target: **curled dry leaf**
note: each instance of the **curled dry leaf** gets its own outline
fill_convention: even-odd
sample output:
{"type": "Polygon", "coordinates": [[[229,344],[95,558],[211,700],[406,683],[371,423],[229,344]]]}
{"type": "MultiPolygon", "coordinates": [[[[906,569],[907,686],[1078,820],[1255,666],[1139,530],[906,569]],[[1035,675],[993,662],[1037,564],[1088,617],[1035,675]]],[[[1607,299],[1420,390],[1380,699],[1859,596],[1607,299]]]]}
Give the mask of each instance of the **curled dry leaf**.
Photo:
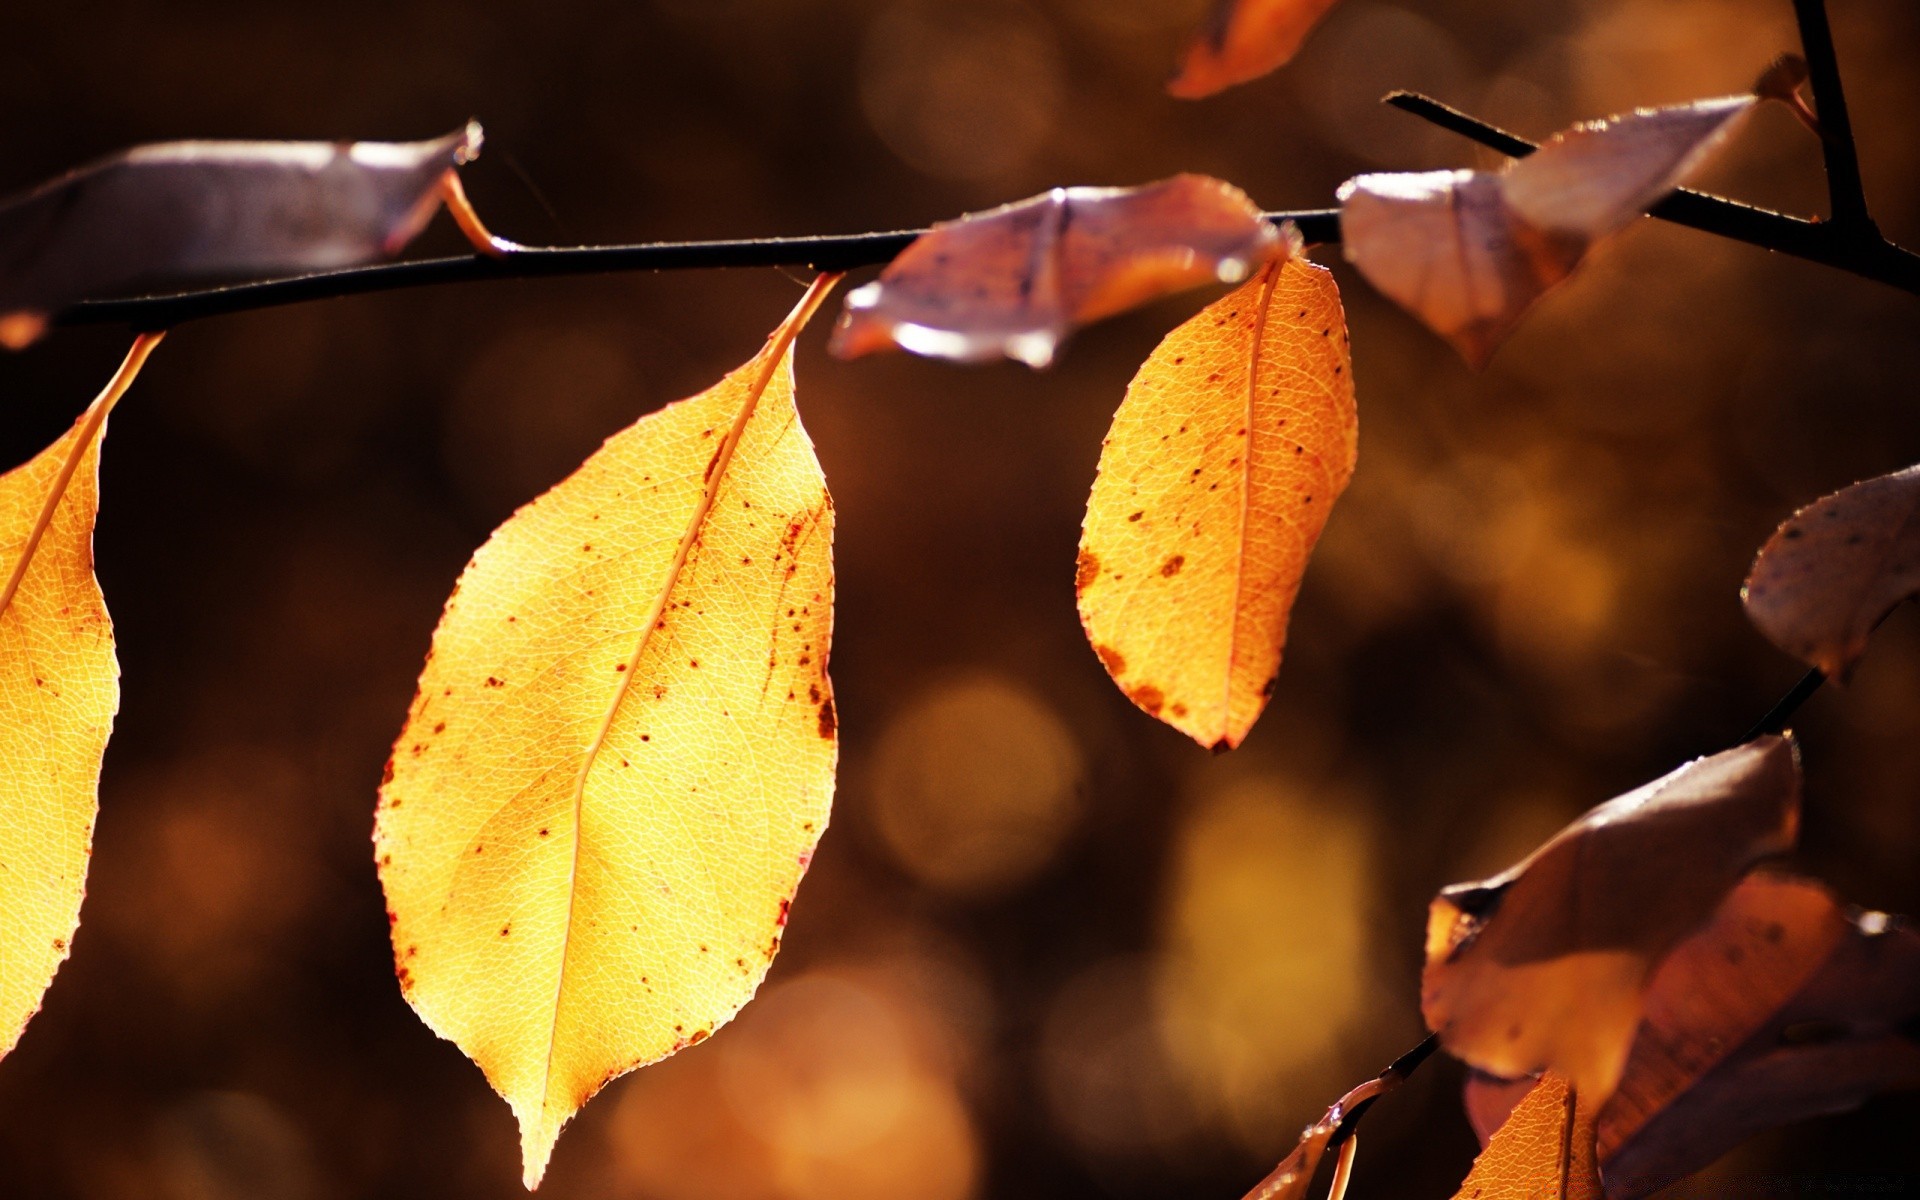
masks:
{"type": "Polygon", "coordinates": [[[1632,1200],[1703,1167],[1757,1131],[1808,1117],[1851,1109],[1885,1090],[1920,1087],[1920,935],[1886,914],[1851,912],[1816,882],[1757,873],[1730,896],[1711,925],[1673,951],[1649,988],[1647,1010],[1619,1090],[1601,1113],[1599,1139],[1608,1191],[1613,1200],[1632,1200]]]}
{"type": "Polygon", "coordinates": [[[1212,281],[1238,283],[1267,260],[1288,253],[1291,244],[1238,188],[1211,177],[1187,174],[1135,188],[1065,188],[935,226],[894,259],[877,280],[851,292],[832,342],[833,353],[849,359],[895,344],[911,352],[965,362],[985,362],[1005,355],[1037,368],[1050,364],[1060,342],[1075,328],[1169,293],[1212,281]]]}
{"type": "Polygon", "coordinates": [[[1081,621],[1104,667],[1133,703],[1206,746],[1222,750],[1239,745],[1265,706],[1279,667],[1290,611],[1312,550],[1353,471],[1357,452],[1357,418],[1344,313],[1331,273],[1302,259],[1271,264],[1254,280],[1208,307],[1168,335],[1137,372],[1108,432],[1085,519],[1076,580],[1081,621]]]}
{"type": "Polygon", "coordinates": [[[1217,0],[1206,23],[1189,45],[1177,76],[1168,84],[1169,95],[1196,100],[1263,76],[1290,61],[1319,20],[1334,7],[1338,0],[1217,0]]]}
{"type": "Polygon", "coordinates": [[[1864,651],[1872,628],[1899,603],[1920,593],[1920,476],[1920,466],[1849,486],[1798,511],[1776,531],[1759,553],[1741,594],[1748,616],[1774,644],[1832,677],[1843,678],[1864,651]]]}
{"type": "Polygon", "coordinates": [[[98,506],[98,452],[107,413],[133,380],[159,335],[147,335],[137,342],[112,382],[70,431],[30,461],[0,476],[0,563],[7,574],[0,590],[0,704],[7,716],[0,724],[0,1055],[12,1050],[70,948],[84,892],[102,760],[120,695],[112,625],[93,570],[92,537],[98,506]]]}
{"type": "Polygon", "coordinates": [[[1654,968],[1672,947],[1707,920],[1756,860],[1790,849],[1796,836],[1801,779],[1794,747],[1788,739],[1771,736],[1693,763],[1590,811],[1509,871],[1486,881],[1447,888],[1431,904],[1422,988],[1422,1013],[1448,1050],[1478,1069],[1509,1078],[1551,1069],[1569,1077],[1596,1106],[1614,1092],[1641,1016],[1644,988],[1654,968]]]}
{"type": "MultiPolygon", "coordinates": [[[[1887,1089],[1920,1087],[1920,1044],[1913,1027],[1920,1018],[1920,936],[1893,917],[1849,910],[1816,882],[1759,871],[1748,876],[1725,900],[1711,922],[1668,954],[1648,988],[1644,1015],[1619,1087],[1598,1114],[1598,1148],[1607,1191],[1612,1200],[1633,1200],[1703,1167],[1756,1131],[1814,1115],[1844,1111],[1887,1089]]],[[[1533,1082],[1473,1074],[1465,1089],[1466,1107],[1484,1144],[1533,1082]]]]}
{"type": "Polygon", "coordinates": [[[139,146],[70,173],[0,205],[0,343],[16,348],[35,339],[50,316],[79,301],[216,279],[338,268],[394,255],[421,230],[439,203],[439,183],[451,168],[479,153],[482,130],[476,122],[441,139],[410,143],[190,141],[139,146]]]}
{"type": "Polygon", "coordinates": [[[1529,1088],[1509,1117],[1491,1137],[1459,1191],[1455,1200],[1601,1200],[1602,1192],[1595,1151],[1595,1106],[1568,1080],[1550,1071],[1529,1088]]]}
{"type": "Polygon", "coordinates": [[[1631,113],[1568,129],[1502,171],[1449,171],[1361,175],[1340,188],[1342,234],[1347,256],[1371,283],[1449,341],[1473,365],[1480,368],[1535,301],[1571,273],[1592,246],[1642,215],[1724,145],[1760,98],[1744,95],[1631,113]]]}
{"type": "Polygon", "coordinates": [[[402,990],[425,1021],[472,1056],[520,1120],[527,1186],[538,1184],[562,1124],[611,1078],[705,1039],[750,999],[778,949],[791,900],[827,821],[836,757],[836,721],[827,672],[832,600],[832,509],[819,466],[794,406],[790,345],[832,281],[822,279],[757,356],[706,392],[648,416],[612,438],[570,477],[510,518],[474,556],[447,607],[383,785],[375,841],[402,990]]]}

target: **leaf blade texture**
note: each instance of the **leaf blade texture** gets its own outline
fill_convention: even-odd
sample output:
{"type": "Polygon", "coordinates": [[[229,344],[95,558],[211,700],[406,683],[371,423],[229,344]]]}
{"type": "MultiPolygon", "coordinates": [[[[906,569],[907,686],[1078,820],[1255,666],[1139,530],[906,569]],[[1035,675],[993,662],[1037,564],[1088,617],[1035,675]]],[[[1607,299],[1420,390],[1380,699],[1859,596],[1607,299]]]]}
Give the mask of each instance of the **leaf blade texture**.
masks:
{"type": "Polygon", "coordinates": [[[1801,509],[1780,526],[1759,552],[1742,590],[1742,602],[1750,619],[1773,644],[1834,678],[1844,678],[1864,652],[1870,632],[1896,605],[1920,592],[1920,466],[1850,485],[1801,509]]]}
{"type": "Polygon", "coordinates": [[[1595,1153],[1596,1124],[1593,1105],[1565,1078],[1550,1072],[1534,1085],[1488,1142],[1456,1195],[1456,1200],[1602,1200],[1603,1193],[1595,1153]]]}
{"type": "Polygon", "coordinates": [[[70,430],[26,463],[0,476],[0,560],[7,572],[0,596],[0,705],[7,712],[0,724],[0,1000],[0,1056],[12,1050],[70,950],[84,896],[103,756],[119,704],[119,674],[112,623],[93,569],[92,538],[99,505],[98,459],[108,413],[133,381],[161,334],[138,338],[116,375],[70,430]]]}
{"type": "Polygon", "coordinates": [[[447,171],[479,153],[481,127],[472,125],[441,138],[411,143],[188,141],[137,146],[84,167],[0,204],[0,326],[12,331],[6,345],[30,342],[48,317],[82,300],[181,286],[210,280],[333,269],[378,260],[395,254],[417,234],[438,207],[437,186],[447,171]]]}
{"type": "Polygon", "coordinates": [[[1169,95],[1186,99],[1203,98],[1270,73],[1292,59],[1314,27],[1337,4],[1339,0],[1217,0],[1205,24],[1189,44],[1176,77],[1166,86],[1169,95]]]}
{"type": "Polygon", "coordinates": [[[1628,226],[1726,145],[1760,97],[1741,95],[1619,115],[1560,132],[1532,154],[1498,171],[1465,170],[1361,175],[1339,189],[1345,254],[1370,283],[1448,341],[1476,369],[1484,365],[1539,298],[1570,276],[1593,246],[1628,226]]]}
{"type": "Polygon", "coordinates": [[[1568,1077],[1595,1106],[1604,1103],[1618,1085],[1642,1011],[1646,983],[1665,954],[1707,920],[1756,861],[1791,848],[1797,832],[1801,779],[1794,745],[1786,738],[1768,737],[1692,763],[1588,812],[1514,867],[1493,879],[1445,888],[1430,907],[1422,1013],[1448,1050],[1477,1069],[1508,1079],[1551,1069],[1568,1077]]]}
{"type": "Polygon", "coordinates": [[[383,786],[375,839],[402,991],[431,1028],[462,1046],[512,1107],[521,1125],[526,1185],[537,1185],[562,1124],[612,1077],[705,1039],[751,998],[778,948],[792,897],[827,821],[838,741],[827,667],[832,605],[832,502],[792,398],[791,343],[825,290],[819,283],[761,353],[706,392],[645,417],[611,439],[573,475],[507,521],[475,555],[449,602],[383,786]]]}
{"type": "Polygon", "coordinates": [[[918,354],[972,363],[1008,356],[1036,368],[1047,366],[1070,330],[1172,292],[1214,281],[1239,283],[1268,259],[1287,252],[1290,244],[1239,189],[1211,177],[1186,174],[1134,188],[1064,188],[934,226],[894,259],[876,280],[850,293],[830,346],[839,357],[852,358],[895,345],[918,354]]]}
{"type": "Polygon", "coordinates": [[[1082,627],[1111,678],[1138,707],[1209,747],[1238,746],[1264,708],[1282,658],[1290,611],[1314,547],[1357,459],[1357,416],[1345,319],[1332,273],[1298,258],[1274,264],[1170,333],[1137,372],[1109,430],[1088,505],[1075,577],[1082,627]]]}

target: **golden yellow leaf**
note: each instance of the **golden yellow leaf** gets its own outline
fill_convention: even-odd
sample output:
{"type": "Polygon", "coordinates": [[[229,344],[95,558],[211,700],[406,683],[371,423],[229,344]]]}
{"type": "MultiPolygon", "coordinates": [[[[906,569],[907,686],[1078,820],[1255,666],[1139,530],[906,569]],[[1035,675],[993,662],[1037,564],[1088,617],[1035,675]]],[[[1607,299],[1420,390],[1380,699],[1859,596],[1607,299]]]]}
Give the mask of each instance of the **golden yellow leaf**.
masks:
{"type": "Polygon", "coordinates": [[[8,572],[0,597],[0,821],[0,1055],[12,1049],[69,950],[84,893],[102,759],[118,704],[118,671],[111,623],[93,569],[92,536],[98,505],[98,450],[108,412],[130,384],[161,335],[143,335],[135,344],[114,378],[70,431],[26,463],[0,476],[0,561],[8,572]]]}
{"type": "Polygon", "coordinates": [[[1195,100],[1262,76],[1290,61],[1320,19],[1335,6],[1338,0],[1217,0],[1206,25],[1188,47],[1178,74],[1166,87],[1170,95],[1195,100]]]}
{"type": "Polygon", "coordinates": [[[1625,114],[1566,130],[1505,170],[1369,174],[1350,179],[1339,191],[1344,252],[1368,281],[1450,342],[1472,366],[1481,367],[1536,300],[1572,273],[1591,247],[1641,216],[1725,144],[1760,97],[1743,95],[1625,114]]]}
{"type": "Polygon", "coordinates": [[[1270,264],[1256,279],[1208,307],[1168,335],[1136,373],[1103,447],[1083,529],[1076,580],[1082,624],[1108,673],[1136,705],[1209,747],[1237,747],[1263,710],[1279,667],[1289,615],[1311,552],[1353,471],[1357,450],[1357,420],[1344,315],[1331,273],[1299,259],[1270,264]]]}
{"type": "Polygon", "coordinates": [[[1237,283],[1270,258],[1292,253],[1298,238],[1275,228],[1240,189],[1208,176],[1184,174],[1135,188],[1064,188],[934,226],[892,261],[877,280],[851,292],[832,341],[833,353],[850,359],[894,344],[918,354],[976,363],[1005,355],[1036,368],[1049,365],[1059,345],[1073,329],[1172,292],[1214,281],[1237,283]]]}
{"type": "Polygon", "coordinates": [[[1537,1083],[1494,1134],[1457,1193],[1456,1200],[1604,1200],[1595,1157],[1595,1115],[1592,1107],[1565,1078],[1549,1072],[1537,1083]]]}
{"type": "Polygon", "coordinates": [[[1801,509],[1779,527],[1759,553],[1741,593],[1749,618],[1774,644],[1835,678],[1844,677],[1865,649],[1870,632],[1897,605],[1920,591],[1920,466],[1854,484],[1801,509]]]}
{"type": "Polygon", "coordinates": [[[752,997],[778,947],[791,898],[827,821],[836,757],[835,717],[827,673],[832,597],[832,503],[794,405],[790,345],[833,281],[823,277],[754,359],[705,392],[646,417],[611,439],[574,474],[510,518],[474,556],[449,601],[382,788],[375,838],[401,988],[425,1021],[473,1057],[519,1118],[527,1186],[538,1185],[561,1125],[611,1078],[704,1039],[752,997]]]}
{"type": "Polygon", "coordinates": [[[1695,762],[1592,810],[1507,872],[1488,880],[1446,888],[1431,904],[1422,992],[1422,1013],[1448,1050],[1477,1068],[1508,1079],[1550,1068],[1572,1079],[1595,1106],[1605,1102],[1620,1081],[1652,971],[1673,947],[1707,921],[1756,860],[1791,849],[1797,832],[1801,776],[1791,740],[1771,736],[1695,762]]]}

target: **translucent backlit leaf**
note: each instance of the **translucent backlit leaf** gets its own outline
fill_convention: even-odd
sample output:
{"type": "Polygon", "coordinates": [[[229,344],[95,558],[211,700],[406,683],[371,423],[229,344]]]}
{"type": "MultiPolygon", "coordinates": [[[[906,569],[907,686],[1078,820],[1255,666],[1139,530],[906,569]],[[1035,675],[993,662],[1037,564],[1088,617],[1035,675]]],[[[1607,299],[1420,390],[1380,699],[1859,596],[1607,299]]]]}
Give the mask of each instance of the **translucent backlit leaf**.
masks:
{"type": "Polygon", "coordinates": [[[16,347],[34,341],[50,316],[80,300],[180,286],[202,280],[331,269],[394,255],[424,226],[439,202],[439,185],[451,168],[479,153],[482,133],[477,123],[442,138],[414,143],[250,141],[187,141],[134,147],[0,203],[0,344],[16,347]]]}
{"type": "Polygon", "coordinates": [[[1913,468],[1858,483],[1803,508],[1779,527],[1759,553],[1741,594],[1747,613],[1759,629],[1780,648],[1836,678],[1844,676],[1863,652],[1872,629],[1892,608],[1920,591],[1920,468],[1913,468]]]}
{"type": "Polygon", "coordinates": [[[1189,99],[1202,98],[1267,74],[1289,61],[1321,18],[1334,7],[1338,0],[1217,0],[1207,22],[1188,47],[1177,76],[1168,85],[1169,95],[1189,99]]]}
{"type": "Polygon", "coordinates": [[[1757,860],[1792,847],[1797,830],[1800,778],[1794,746],[1784,738],[1769,737],[1692,763],[1592,810],[1500,877],[1445,889],[1430,907],[1422,1012],[1449,1051],[1481,1070],[1510,1079],[1549,1068],[1569,1077],[1596,1106],[1612,1094],[1622,1074],[1651,972],[1672,947],[1704,923],[1757,860]]]}
{"type": "Polygon", "coordinates": [[[1549,1072],[1533,1087],[1487,1144],[1456,1196],[1456,1200],[1602,1200],[1603,1194],[1596,1165],[1594,1107],[1567,1079],[1549,1072]]]}
{"type": "Polygon", "coordinates": [[[1108,433],[1085,519],[1076,579],[1082,623],[1107,672],[1136,705],[1208,747],[1237,747],[1263,710],[1279,667],[1289,617],[1309,556],[1353,471],[1357,450],[1357,420],[1344,315],[1331,273],[1302,259],[1271,263],[1258,278],[1208,307],[1167,336],[1138,371],[1108,433]]]}
{"type": "Polygon", "coordinates": [[[1465,170],[1361,175],[1340,188],[1342,233],[1347,256],[1370,282],[1454,345],[1470,364],[1481,367],[1536,300],[1571,273],[1594,244],[1632,223],[1725,144],[1760,97],[1745,95],[1635,112],[1575,127],[1552,138],[1532,154],[1497,172],[1465,170]]]}
{"type": "Polygon", "coordinates": [[[1050,364],[1059,344],[1073,329],[1168,293],[1213,281],[1238,283],[1268,259],[1287,253],[1291,244],[1236,187],[1206,176],[1185,174],[1136,188],[1065,188],[935,226],[894,259],[877,280],[850,293],[831,348],[848,359],[896,344],[910,352],[966,362],[988,361],[1004,355],[1038,368],[1050,364]]]}
{"type": "Polygon", "coordinates": [[[527,1186],[538,1184],[562,1124],[611,1078],[706,1038],[750,999],[778,948],[790,902],[827,820],[836,756],[835,714],[827,674],[832,598],[832,509],[819,468],[794,406],[790,345],[832,281],[821,280],[757,356],[705,393],[660,410],[613,437],[572,476],[518,512],[477,552],[448,603],[383,787],[375,838],[401,988],[424,1020],[476,1060],[520,1120],[527,1186]]]}
{"type": "Polygon", "coordinates": [[[120,695],[112,626],[93,569],[92,538],[98,506],[99,447],[108,411],[128,387],[159,337],[149,334],[138,340],[114,379],[69,432],[26,463],[0,476],[0,563],[7,574],[0,595],[0,852],[0,1054],[12,1050],[70,948],[84,892],[102,760],[120,695]]]}

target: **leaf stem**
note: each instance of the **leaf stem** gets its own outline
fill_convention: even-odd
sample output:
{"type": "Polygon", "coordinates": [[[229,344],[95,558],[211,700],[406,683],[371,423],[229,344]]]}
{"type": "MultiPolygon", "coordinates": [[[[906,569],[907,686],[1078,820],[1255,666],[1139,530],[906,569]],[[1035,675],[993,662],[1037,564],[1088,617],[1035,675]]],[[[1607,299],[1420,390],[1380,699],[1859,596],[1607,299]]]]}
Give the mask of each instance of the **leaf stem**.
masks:
{"type": "Polygon", "coordinates": [[[1824,0],[1793,0],[1818,118],[1823,132],[1822,145],[1831,212],[1831,227],[1844,237],[1868,244],[1885,244],[1868,210],[1855,144],[1824,0]]]}
{"type": "Polygon", "coordinates": [[[1341,1148],[1329,1190],[1327,1200],[1344,1200],[1351,1177],[1358,1141],[1357,1134],[1350,1134],[1341,1148]]]}
{"type": "Polygon", "coordinates": [[[148,357],[165,335],[160,331],[137,336],[119,368],[82,416],[78,432],[58,474],[50,486],[34,525],[0,594],[0,614],[4,614],[16,594],[82,459],[97,437],[109,413],[134,382],[148,357]]]}
{"type": "MultiPolygon", "coordinates": [[[[1864,237],[1857,228],[1834,222],[1812,221],[1713,195],[1682,189],[1674,192],[1649,211],[1652,216],[1779,253],[1815,262],[1920,296],[1920,256],[1891,243],[1871,229],[1864,237]]],[[[1395,91],[1384,102],[1511,157],[1526,157],[1537,145],[1423,94],[1395,91]]]]}

